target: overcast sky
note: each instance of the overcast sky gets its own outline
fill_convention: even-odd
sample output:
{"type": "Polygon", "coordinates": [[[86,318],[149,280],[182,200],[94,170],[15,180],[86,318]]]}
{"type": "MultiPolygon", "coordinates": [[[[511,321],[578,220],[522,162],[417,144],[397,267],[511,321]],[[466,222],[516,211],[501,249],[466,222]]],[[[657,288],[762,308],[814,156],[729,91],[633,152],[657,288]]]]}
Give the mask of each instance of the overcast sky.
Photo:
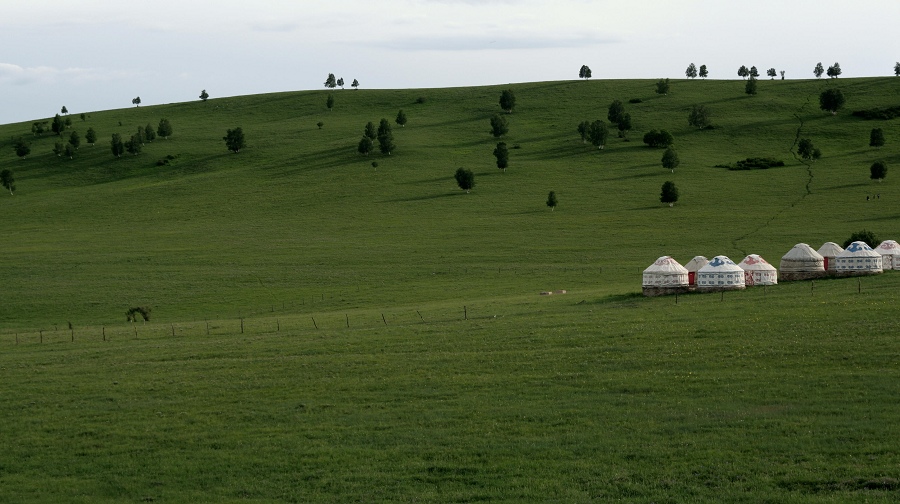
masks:
{"type": "Polygon", "coordinates": [[[595,79],[683,77],[688,63],[707,64],[711,79],[740,79],[735,72],[742,65],[785,70],[787,79],[809,79],[816,63],[840,63],[844,77],[892,75],[895,62],[900,61],[900,0],[551,0],[155,0],[136,2],[117,0],[0,0],[0,124],[51,117],[65,105],[71,113],[131,107],[131,99],[140,95],[143,105],[191,101],[205,88],[212,98],[293,90],[322,89],[328,73],[360,83],[360,88],[428,88],[576,79],[581,65],[588,64],[595,79]]]}

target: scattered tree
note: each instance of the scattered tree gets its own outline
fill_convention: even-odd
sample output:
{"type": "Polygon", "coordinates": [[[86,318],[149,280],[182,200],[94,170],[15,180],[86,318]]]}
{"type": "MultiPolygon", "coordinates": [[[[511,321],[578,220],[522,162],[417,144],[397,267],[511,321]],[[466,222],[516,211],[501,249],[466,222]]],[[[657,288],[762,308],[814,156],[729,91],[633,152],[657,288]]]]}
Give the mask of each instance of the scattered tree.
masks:
{"type": "Polygon", "coordinates": [[[620,117],[618,123],[617,121],[618,137],[621,138],[626,139],[627,130],[629,132],[632,128],[632,124],[631,115],[626,112],[620,117]]]}
{"type": "Polygon", "coordinates": [[[359,84],[358,80],[356,79],[354,79],[351,85],[354,89],[354,90],[358,90],[359,84]]]}
{"type": "Polygon", "coordinates": [[[207,101],[207,100],[209,97],[209,95],[205,89],[204,88],[199,96],[199,98],[203,101],[207,101]]]}
{"type": "Polygon", "coordinates": [[[865,230],[854,232],[843,244],[843,248],[848,248],[854,241],[861,241],[869,245],[870,247],[875,248],[881,241],[873,232],[863,229],[865,230]]]}
{"type": "Polygon", "coordinates": [[[39,122],[34,122],[31,129],[33,136],[41,136],[47,130],[48,121],[37,121],[39,122]]]}
{"type": "Polygon", "coordinates": [[[94,145],[97,139],[97,135],[94,129],[92,128],[88,128],[88,129],[85,136],[85,141],[88,143],[92,146],[94,145]]]}
{"type": "Polygon", "coordinates": [[[152,143],[154,139],[155,139],[157,135],[155,131],[149,123],[144,127],[144,137],[147,141],[152,143]]]}
{"type": "Polygon", "coordinates": [[[699,67],[699,76],[704,79],[708,77],[708,71],[707,66],[704,64],[699,67]]]}
{"type": "Polygon", "coordinates": [[[125,150],[124,142],[123,141],[118,133],[112,134],[111,144],[111,148],[112,152],[115,157],[121,157],[125,150]]]}
{"type": "Polygon", "coordinates": [[[760,75],[756,66],[751,66],[749,75],[752,78],[758,78],[760,75]]]}
{"type": "Polygon", "coordinates": [[[656,84],[656,94],[667,95],[670,89],[669,79],[667,78],[665,79],[660,79],[656,84]]]}
{"type": "Polygon", "coordinates": [[[579,133],[583,143],[587,143],[588,133],[590,122],[586,121],[582,121],[577,128],[578,133],[579,133]]]}
{"type": "Polygon", "coordinates": [[[797,153],[801,158],[806,160],[813,159],[815,150],[812,140],[804,138],[805,139],[800,139],[797,145],[797,153]]]}
{"type": "Polygon", "coordinates": [[[499,114],[495,114],[490,120],[491,126],[491,132],[494,137],[497,138],[501,137],[507,133],[508,133],[508,124],[505,117],[499,114]]]}
{"type": "Polygon", "coordinates": [[[827,89],[821,93],[819,99],[820,103],[820,107],[822,110],[830,112],[835,115],[840,108],[842,108],[845,102],[845,98],[840,89],[827,89]]]}
{"type": "Polygon", "coordinates": [[[455,179],[459,187],[469,193],[472,188],[474,188],[475,183],[474,179],[474,175],[472,171],[459,167],[455,173],[455,179]]]}
{"type": "Polygon", "coordinates": [[[646,133],[643,138],[644,143],[651,147],[664,148],[668,147],[674,144],[674,138],[667,130],[652,130],[646,133]]]}
{"type": "Polygon", "coordinates": [[[785,79],[785,71],[783,70],[779,71],[779,73],[782,81],[783,80],[785,79]]]}
{"type": "Polygon", "coordinates": [[[324,125],[324,122],[320,121],[316,123],[318,124],[317,125],[318,129],[322,129],[324,125]]]}
{"type": "Polygon", "coordinates": [[[404,111],[401,109],[398,113],[395,122],[402,127],[404,127],[407,122],[407,117],[404,111]]]}
{"type": "Polygon", "coordinates": [[[139,96],[133,99],[132,102],[136,107],[139,107],[141,100],[139,96]]]}
{"type": "Polygon", "coordinates": [[[77,150],[75,146],[74,145],[70,143],[66,143],[65,147],[64,148],[64,153],[69,159],[73,159],[75,154],[77,150]]]}
{"type": "Polygon", "coordinates": [[[499,102],[501,109],[507,112],[507,113],[511,113],[516,103],[516,98],[514,93],[511,89],[507,89],[502,92],[499,102]]]}
{"type": "Polygon", "coordinates": [[[65,129],[65,123],[59,114],[56,114],[53,119],[51,123],[51,131],[57,135],[62,136],[62,134],[65,129]]]}
{"type": "Polygon", "coordinates": [[[327,78],[324,84],[325,87],[331,89],[335,88],[337,84],[335,76],[333,73],[329,73],[327,78]]]}
{"type": "Polygon", "coordinates": [[[774,67],[767,70],[767,76],[769,76],[773,81],[777,73],[777,72],[775,68],[774,67]]]}
{"type": "Polygon", "coordinates": [[[882,147],[885,143],[885,139],[884,134],[882,128],[872,128],[870,135],[870,140],[869,147],[882,147]]]}
{"type": "Polygon", "coordinates": [[[827,71],[827,75],[831,78],[837,78],[842,72],[839,63],[835,62],[834,65],[828,67],[827,71]]]}
{"type": "Polygon", "coordinates": [[[664,153],[661,159],[662,166],[667,169],[670,169],[674,174],[674,170],[680,163],[680,161],[677,153],[672,147],[668,147],[664,153]]]}
{"type": "Polygon", "coordinates": [[[326,101],[326,106],[329,111],[332,111],[335,102],[333,94],[329,94],[326,101]]]}
{"type": "Polygon", "coordinates": [[[751,76],[747,81],[745,85],[745,93],[752,96],[757,94],[757,79],[751,76]]]}
{"type": "Polygon", "coordinates": [[[68,114],[68,110],[66,106],[62,106],[61,110],[61,114],[65,115],[68,114]]]}
{"type": "Polygon", "coordinates": [[[77,131],[73,131],[70,135],[69,137],[68,144],[73,146],[73,148],[77,150],[79,148],[81,139],[80,136],[77,131]]]}
{"type": "Polygon", "coordinates": [[[342,78],[338,78],[336,82],[337,86],[342,87],[340,88],[344,89],[344,79],[342,78]]]}
{"type": "Polygon", "coordinates": [[[17,156],[23,159],[30,154],[30,145],[24,138],[20,136],[15,141],[13,147],[15,151],[17,156]]]}
{"type": "Polygon", "coordinates": [[[364,136],[374,141],[378,135],[376,127],[374,123],[370,121],[366,125],[364,131],[364,136]]]}
{"type": "Polygon", "coordinates": [[[60,141],[56,141],[52,150],[52,151],[57,157],[61,157],[62,155],[65,151],[63,143],[60,141]]]}
{"type": "Polygon", "coordinates": [[[661,188],[660,201],[663,203],[668,203],[671,208],[674,204],[679,198],[679,192],[674,182],[670,181],[665,181],[661,188]]]}
{"type": "Polygon", "coordinates": [[[623,103],[619,100],[615,100],[608,106],[608,113],[607,117],[610,123],[617,124],[621,118],[625,111],[623,103]]]}
{"type": "Polygon", "coordinates": [[[586,79],[590,79],[592,75],[591,70],[587,65],[582,65],[579,72],[579,78],[586,79]]]}
{"type": "Polygon", "coordinates": [[[85,113],[81,113],[79,116],[80,118],[83,122],[86,121],[86,115],[85,113]]]}
{"type": "Polygon", "coordinates": [[[358,145],[358,153],[368,156],[370,152],[374,149],[374,144],[372,138],[364,135],[361,139],[358,145]]]}
{"type": "Polygon", "coordinates": [[[697,77],[698,73],[697,68],[693,62],[691,63],[690,63],[685,72],[686,77],[690,78],[692,79],[697,77]]]}
{"type": "Polygon", "coordinates": [[[70,117],[67,116],[64,120],[64,124],[66,130],[67,129],[72,126],[72,121],[70,117]]]}
{"type": "Polygon", "coordinates": [[[895,76],[896,76],[900,77],[900,62],[896,62],[895,65],[894,70],[895,76]]]}
{"type": "Polygon", "coordinates": [[[0,184],[9,191],[12,196],[16,188],[15,183],[14,177],[12,171],[8,169],[3,169],[5,170],[0,171],[0,184]]]}
{"type": "Polygon", "coordinates": [[[703,129],[709,126],[710,110],[704,105],[694,105],[689,115],[688,121],[690,126],[692,126],[703,129]]]}
{"type": "Polygon", "coordinates": [[[234,129],[228,129],[225,137],[223,138],[229,151],[236,153],[240,152],[241,149],[245,147],[245,137],[241,127],[238,127],[234,129]]]}
{"type": "Polygon", "coordinates": [[[820,61],[819,63],[817,63],[813,71],[816,78],[819,79],[825,73],[825,69],[820,61]]]}
{"type": "MultiPolygon", "coordinates": [[[[124,144],[126,152],[127,152],[135,156],[141,152],[143,144],[142,140],[141,135],[132,135],[124,144]]],[[[139,127],[139,132],[142,131],[139,127]]]]}
{"type": "Polygon", "coordinates": [[[392,129],[390,123],[384,118],[382,118],[377,131],[377,136],[380,150],[382,154],[391,155],[391,153],[395,148],[393,141],[392,129]]]}
{"type": "Polygon", "coordinates": [[[605,122],[597,120],[590,124],[588,131],[588,136],[591,144],[601,150],[603,149],[608,138],[609,130],[605,122]]]}
{"type": "Polygon", "coordinates": [[[551,208],[551,211],[554,211],[556,206],[557,206],[558,202],[555,192],[556,191],[550,191],[547,198],[546,205],[551,208]]]}
{"type": "Polygon", "coordinates": [[[505,173],[508,166],[509,155],[506,143],[504,142],[499,142],[493,152],[493,154],[496,158],[497,167],[505,173]]]}
{"type": "Polygon", "coordinates": [[[744,79],[750,75],[750,71],[745,65],[741,65],[737,73],[740,76],[744,79]]]}
{"type": "Polygon", "coordinates": [[[871,165],[870,170],[870,178],[873,180],[877,180],[880,182],[886,177],[887,169],[887,164],[883,161],[877,161],[871,165]]]}
{"type": "Polygon", "coordinates": [[[142,146],[143,146],[146,138],[145,137],[145,132],[143,127],[139,126],[138,126],[136,134],[131,137],[136,140],[142,146]]]}
{"type": "Polygon", "coordinates": [[[157,135],[166,139],[173,134],[173,129],[168,119],[164,118],[160,120],[157,130],[157,135]]]}

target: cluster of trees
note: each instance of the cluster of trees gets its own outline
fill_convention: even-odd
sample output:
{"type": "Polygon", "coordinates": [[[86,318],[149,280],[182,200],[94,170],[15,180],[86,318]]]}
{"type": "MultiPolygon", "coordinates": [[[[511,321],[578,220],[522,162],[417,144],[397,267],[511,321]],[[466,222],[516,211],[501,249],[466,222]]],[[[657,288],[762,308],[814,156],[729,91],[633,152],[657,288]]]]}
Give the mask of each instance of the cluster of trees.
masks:
{"type": "MultiPolygon", "coordinates": [[[[325,88],[333,89],[338,86],[344,89],[344,85],[345,83],[343,78],[336,78],[333,73],[329,73],[324,84],[325,88]]],[[[358,80],[354,79],[351,85],[355,90],[358,90],[359,84],[358,80]]]]}
{"type": "Polygon", "coordinates": [[[699,67],[699,71],[694,63],[690,63],[685,72],[686,77],[693,79],[699,75],[699,77],[704,78],[708,77],[708,67],[704,64],[699,67]]]}
{"type": "MultiPolygon", "coordinates": [[[[363,136],[358,144],[357,151],[361,154],[367,155],[374,150],[374,143],[376,139],[379,144],[379,149],[382,154],[390,155],[395,148],[394,140],[391,126],[387,119],[382,118],[377,129],[373,122],[368,122],[365,127],[363,136]]],[[[402,110],[398,114],[396,121],[402,127],[406,122],[406,117],[402,110]]]]}
{"type": "Polygon", "coordinates": [[[824,68],[821,62],[818,62],[814,68],[813,72],[816,78],[820,78],[824,74],[831,78],[837,78],[842,72],[839,63],[835,62],[834,65],[828,67],[827,72],[824,68]]]}
{"type": "Polygon", "coordinates": [[[802,159],[815,161],[821,158],[822,153],[820,149],[814,146],[813,142],[810,139],[804,138],[799,140],[797,147],[797,153],[802,159]]]}
{"type": "MultiPolygon", "coordinates": [[[[136,155],[141,152],[145,142],[151,142],[158,136],[167,139],[172,135],[173,130],[170,121],[164,118],[160,120],[155,131],[149,123],[143,127],[138,127],[136,133],[132,135],[126,140],[118,133],[113,133],[110,144],[112,154],[116,157],[120,157],[125,153],[136,155]]],[[[91,139],[87,140],[93,145],[91,139]]]]}

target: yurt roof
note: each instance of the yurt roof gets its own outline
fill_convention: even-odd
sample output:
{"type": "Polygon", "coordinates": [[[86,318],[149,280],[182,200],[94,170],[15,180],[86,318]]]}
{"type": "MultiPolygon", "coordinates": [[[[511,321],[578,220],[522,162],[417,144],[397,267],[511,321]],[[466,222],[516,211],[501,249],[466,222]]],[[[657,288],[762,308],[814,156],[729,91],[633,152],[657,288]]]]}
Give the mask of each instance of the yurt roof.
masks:
{"type": "Polygon", "coordinates": [[[824,262],[824,257],[813,249],[806,243],[800,243],[796,245],[782,257],[782,260],[798,261],[805,262],[824,262]]]}
{"type": "Polygon", "coordinates": [[[701,273],[729,271],[743,271],[740,267],[735,264],[731,259],[723,255],[715,256],[709,263],[698,270],[701,273]]]}
{"type": "Polygon", "coordinates": [[[842,258],[849,257],[881,257],[879,253],[874,251],[869,245],[862,241],[855,241],[848,246],[843,253],[836,257],[842,258]]]}
{"type": "Polygon", "coordinates": [[[826,242],[818,249],[818,253],[823,256],[836,257],[845,250],[842,247],[834,242],[826,242]]]}
{"type": "Polygon", "coordinates": [[[710,262],[705,256],[699,255],[691,259],[685,266],[685,267],[689,272],[692,271],[696,272],[697,271],[704,266],[710,262]]]}
{"type": "Polygon", "coordinates": [[[883,255],[900,255],[900,244],[893,240],[885,240],[875,248],[875,252],[876,251],[883,255]]]}
{"type": "Polygon", "coordinates": [[[659,258],[651,265],[644,270],[644,273],[667,274],[687,274],[687,270],[683,266],[670,256],[663,256],[659,258]]]}
{"type": "Polygon", "coordinates": [[[738,266],[745,271],[774,271],[777,269],[760,256],[756,254],[750,254],[744,258],[738,266]]]}

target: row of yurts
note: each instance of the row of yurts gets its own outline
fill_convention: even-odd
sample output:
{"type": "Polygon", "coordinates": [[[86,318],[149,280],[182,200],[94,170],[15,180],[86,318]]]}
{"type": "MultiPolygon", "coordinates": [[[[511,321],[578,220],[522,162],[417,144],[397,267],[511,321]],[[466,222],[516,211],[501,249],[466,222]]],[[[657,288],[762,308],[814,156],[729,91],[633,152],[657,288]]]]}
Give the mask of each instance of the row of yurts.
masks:
{"type": "Polygon", "coordinates": [[[759,255],[750,254],[737,265],[726,256],[721,255],[709,260],[703,256],[696,256],[684,266],[669,256],[661,257],[643,272],[643,292],[645,296],[655,296],[696,290],[710,292],[715,291],[743,289],[747,286],[777,284],[778,280],[787,281],[812,279],[830,276],[854,276],[880,274],[885,269],[900,269],[900,244],[893,240],[886,240],[874,249],[864,242],[856,240],[845,249],[833,242],[827,242],[817,251],[804,243],[797,244],[783,256],[778,270],[759,255]]]}

